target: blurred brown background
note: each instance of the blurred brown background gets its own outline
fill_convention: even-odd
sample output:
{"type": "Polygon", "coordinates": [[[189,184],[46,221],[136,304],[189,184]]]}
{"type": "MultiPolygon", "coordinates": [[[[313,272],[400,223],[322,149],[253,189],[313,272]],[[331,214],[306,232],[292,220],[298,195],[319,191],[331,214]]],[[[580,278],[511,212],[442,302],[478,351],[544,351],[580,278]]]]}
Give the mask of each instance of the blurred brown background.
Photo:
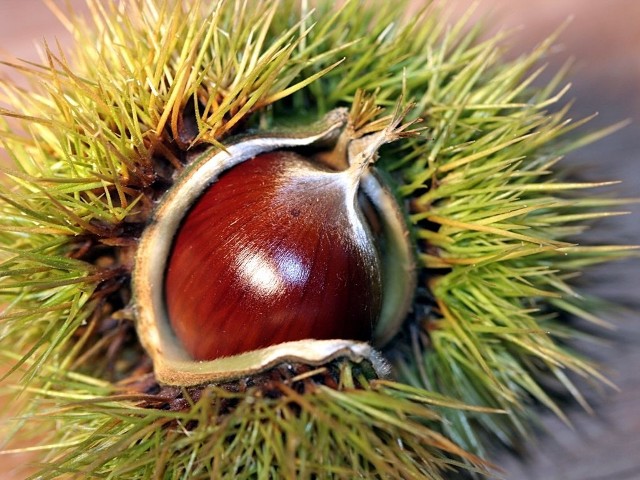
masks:
{"type": "MultiPolygon", "coordinates": [[[[475,17],[479,18],[490,12],[492,20],[488,25],[491,29],[516,28],[510,40],[510,56],[528,50],[552,32],[569,17],[573,18],[548,59],[551,73],[569,57],[576,58],[571,77],[573,87],[566,99],[578,99],[572,112],[575,119],[595,113],[599,114],[590,124],[591,129],[631,118],[631,125],[609,137],[572,155],[567,162],[582,175],[591,179],[621,179],[625,182],[616,188],[619,196],[640,197],[640,1],[636,0],[478,0],[475,17]]],[[[610,377],[620,388],[621,392],[605,391],[592,396],[597,415],[591,416],[577,409],[571,410],[572,430],[549,415],[541,428],[545,429],[524,459],[497,452],[495,461],[506,469],[504,478],[521,480],[640,480],[640,337],[640,324],[638,314],[611,314],[618,328],[613,335],[614,347],[588,346],[610,371],[610,377]]],[[[0,0],[0,57],[6,59],[11,56],[32,60],[38,59],[38,51],[44,40],[68,44],[69,36],[40,0],[0,0]]],[[[602,268],[586,277],[584,282],[611,298],[637,304],[640,297],[640,262],[627,261],[602,268]]],[[[640,243],[640,206],[630,206],[633,215],[602,223],[596,237],[619,243],[640,243]]],[[[0,458],[0,479],[24,478],[22,474],[12,473],[8,458],[0,458]]],[[[462,11],[472,3],[466,0],[451,0],[442,3],[462,11]]],[[[82,9],[83,0],[53,0],[57,4],[69,4],[82,9]]],[[[0,74],[7,75],[9,69],[0,65],[0,74]]]]}

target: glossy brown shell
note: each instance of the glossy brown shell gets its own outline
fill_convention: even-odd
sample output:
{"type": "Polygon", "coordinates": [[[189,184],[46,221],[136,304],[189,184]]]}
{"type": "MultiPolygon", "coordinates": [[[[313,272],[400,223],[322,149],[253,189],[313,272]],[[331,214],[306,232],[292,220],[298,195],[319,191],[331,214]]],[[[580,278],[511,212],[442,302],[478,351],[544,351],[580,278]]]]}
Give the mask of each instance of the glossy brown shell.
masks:
{"type": "Polygon", "coordinates": [[[379,320],[381,296],[380,261],[365,220],[358,212],[354,186],[346,172],[334,172],[293,152],[280,150],[261,154],[226,171],[198,200],[186,216],[174,240],[165,280],[165,295],[170,323],[188,352],[197,360],[211,360],[287,342],[308,339],[347,339],[367,342],[373,337],[373,327],[379,320]]]}
{"type": "Polygon", "coordinates": [[[196,361],[185,349],[178,340],[169,320],[163,292],[168,259],[176,234],[186,214],[203,193],[221,174],[237,165],[265,152],[316,145],[330,146],[345,125],[346,111],[340,110],[330,113],[322,122],[307,129],[258,135],[238,139],[223,150],[213,149],[196,158],[161,200],[149,225],[141,237],[133,274],[134,303],[137,319],[137,329],[142,343],[152,358],[157,379],[163,383],[174,385],[192,385],[222,381],[259,372],[283,362],[292,361],[318,366],[341,356],[356,361],[369,360],[382,377],[387,373],[387,364],[371,345],[382,345],[396,333],[411,303],[415,282],[413,252],[402,215],[393,196],[372,170],[361,179],[361,190],[380,214],[385,237],[386,250],[382,260],[382,278],[384,289],[382,293],[382,315],[370,342],[351,339],[306,339],[287,341],[237,355],[221,357],[211,361],[196,361]]]}

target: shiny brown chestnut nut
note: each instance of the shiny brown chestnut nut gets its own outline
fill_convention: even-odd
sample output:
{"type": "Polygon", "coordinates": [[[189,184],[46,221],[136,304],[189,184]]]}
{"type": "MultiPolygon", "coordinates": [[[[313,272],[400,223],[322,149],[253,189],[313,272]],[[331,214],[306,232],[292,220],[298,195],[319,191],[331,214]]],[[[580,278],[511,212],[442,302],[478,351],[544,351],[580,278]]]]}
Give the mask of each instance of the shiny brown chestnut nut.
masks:
{"type": "Polygon", "coordinates": [[[338,357],[369,361],[383,375],[387,365],[370,345],[382,345],[396,333],[410,305],[415,282],[412,250],[402,215],[393,196],[370,165],[378,147],[386,141],[381,134],[352,140],[342,167],[326,166],[319,156],[306,157],[292,150],[302,146],[313,146],[320,151],[335,143],[345,126],[346,112],[334,111],[318,125],[300,131],[273,133],[239,139],[222,151],[213,149],[194,161],[162,199],[140,242],[133,277],[139,336],[153,360],[156,376],[161,382],[177,385],[194,385],[256,373],[288,360],[317,366],[338,357]],[[368,224],[373,218],[376,232],[368,224]]]}
{"type": "Polygon", "coordinates": [[[211,360],[290,341],[308,339],[344,339],[368,341],[379,318],[381,301],[380,261],[368,227],[358,206],[357,193],[362,168],[355,165],[342,172],[331,171],[293,152],[276,151],[261,154],[226,171],[200,198],[186,216],[176,236],[168,264],[165,283],[167,310],[172,327],[188,352],[197,360],[211,360]]]}

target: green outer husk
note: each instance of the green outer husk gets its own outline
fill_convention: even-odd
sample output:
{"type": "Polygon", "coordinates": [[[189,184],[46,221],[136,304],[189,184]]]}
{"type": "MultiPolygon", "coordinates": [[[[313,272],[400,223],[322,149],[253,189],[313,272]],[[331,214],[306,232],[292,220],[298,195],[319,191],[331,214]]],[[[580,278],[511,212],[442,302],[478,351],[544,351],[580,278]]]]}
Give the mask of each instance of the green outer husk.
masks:
{"type": "MultiPolygon", "coordinates": [[[[576,193],[600,185],[565,182],[554,171],[562,155],[608,132],[569,137],[577,125],[566,121],[566,109],[548,111],[563,96],[562,71],[544,88],[532,86],[540,70],[534,70],[554,40],[549,38],[529,55],[508,62],[501,56],[501,36],[479,40],[479,30],[463,20],[450,24],[432,6],[410,20],[391,22],[404,10],[391,2],[347,2],[338,10],[328,1],[313,12],[299,12],[297,2],[221,2],[213,9],[203,2],[127,1],[127,15],[114,22],[116,6],[89,0],[93,16],[88,24],[75,17],[68,22],[79,46],[71,58],[48,50],[45,66],[15,65],[32,85],[27,91],[8,83],[1,84],[2,115],[18,119],[1,127],[3,147],[12,159],[0,196],[0,293],[5,304],[0,340],[20,354],[9,362],[13,373],[20,371],[25,409],[10,438],[24,436],[41,420],[57,426],[43,444],[50,472],[102,477],[116,471],[119,478],[152,478],[155,470],[167,478],[209,476],[209,469],[248,478],[324,476],[344,479],[355,474],[436,478],[443,469],[456,466],[449,455],[475,462],[435,432],[440,430],[464,449],[483,454],[485,437],[510,443],[528,433],[534,399],[563,417],[563,412],[541,385],[539,376],[553,376],[584,404],[570,374],[606,381],[592,363],[563,344],[575,331],[558,313],[567,312],[602,324],[569,283],[574,273],[587,266],[628,255],[628,247],[574,245],[576,237],[592,219],[613,214],[601,208],[620,203],[576,193]],[[126,281],[130,228],[144,222],[154,196],[154,155],[178,166],[167,138],[179,138],[181,110],[194,106],[199,134],[191,144],[223,144],[226,137],[249,127],[267,128],[277,123],[308,122],[336,107],[350,105],[361,90],[374,94],[379,106],[390,107],[402,100],[415,102],[407,120],[423,118],[424,135],[384,148],[378,165],[397,186],[397,194],[409,211],[430,307],[423,318],[415,318],[390,351],[399,384],[373,383],[360,391],[319,389],[301,398],[289,392],[278,400],[244,396],[237,411],[215,423],[215,402],[203,401],[180,415],[137,408],[131,399],[103,399],[112,392],[104,372],[91,327],[109,315],[126,324],[130,314],[111,312],[108,298],[126,281]],[[195,436],[164,426],[168,420],[202,419],[195,436]],[[206,450],[216,433],[247,433],[238,444],[221,442],[206,450]],[[237,471],[233,455],[249,455],[256,460],[247,470],[237,471]],[[82,245],[104,253],[104,259],[81,257],[82,245]],[[320,465],[306,458],[318,447],[325,453],[320,465]],[[464,410],[460,404],[478,405],[495,413],[464,410]],[[299,416],[287,416],[287,401],[302,410],[299,416]],[[421,404],[437,397],[437,413],[421,404]],[[214,449],[232,449],[233,456],[213,455],[214,449]],[[333,431],[319,420],[330,414],[333,431]]],[[[115,369],[129,371],[138,357],[124,352],[115,369]]]]}
{"type": "MultiPolygon", "coordinates": [[[[324,478],[443,478],[443,473],[457,471],[464,460],[467,468],[476,463],[478,472],[485,471],[482,461],[464,451],[427,425],[439,420],[433,406],[468,410],[469,415],[480,414],[483,409],[474,409],[416,388],[387,381],[367,382],[359,367],[343,362],[334,366],[340,371],[338,388],[311,383],[303,394],[299,390],[304,380],[289,383],[275,382],[268,394],[257,387],[238,394],[216,386],[205,389],[199,399],[191,400],[186,390],[183,396],[190,408],[173,409],[165,393],[128,395],[107,382],[75,373],[50,371],[49,379],[57,388],[30,388],[28,392],[39,398],[25,418],[36,428],[42,424],[77,425],[83,428],[68,428],[45,436],[52,443],[20,451],[52,451],[36,478],[56,478],[69,473],[84,478],[324,478]],[[141,408],[144,404],[165,405],[161,408],[141,408]],[[398,438],[404,442],[399,449],[398,438]]],[[[13,420],[20,428],[24,417],[13,420]]]]}

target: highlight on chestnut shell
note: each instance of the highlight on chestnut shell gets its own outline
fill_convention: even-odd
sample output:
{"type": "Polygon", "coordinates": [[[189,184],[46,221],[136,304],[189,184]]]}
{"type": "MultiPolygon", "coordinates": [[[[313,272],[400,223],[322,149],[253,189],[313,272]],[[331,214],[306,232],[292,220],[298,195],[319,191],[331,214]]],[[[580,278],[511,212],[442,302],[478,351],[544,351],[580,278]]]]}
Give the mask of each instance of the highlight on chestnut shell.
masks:
{"type": "Polygon", "coordinates": [[[139,336],[154,362],[155,375],[162,382],[177,385],[191,385],[259,372],[289,360],[317,366],[343,356],[355,361],[368,360],[380,375],[386,375],[387,364],[373,348],[387,342],[398,330],[410,306],[415,284],[413,252],[403,215],[392,194],[376,174],[371,165],[380,146],[402,136],[399,118],[385,129],[359,137],[348,127],[345,111],[334,111],[302,136],[299,130],[240,138],[221,150],[213,147],[194,160],[160,201],[154,216],[141,238],[133,274],[139,336]],[[322,154],[305,156],[294,151],[304,145],[322,154]],[[367,223],[370,218],[376,218],[375,233],[367,223]]]}

